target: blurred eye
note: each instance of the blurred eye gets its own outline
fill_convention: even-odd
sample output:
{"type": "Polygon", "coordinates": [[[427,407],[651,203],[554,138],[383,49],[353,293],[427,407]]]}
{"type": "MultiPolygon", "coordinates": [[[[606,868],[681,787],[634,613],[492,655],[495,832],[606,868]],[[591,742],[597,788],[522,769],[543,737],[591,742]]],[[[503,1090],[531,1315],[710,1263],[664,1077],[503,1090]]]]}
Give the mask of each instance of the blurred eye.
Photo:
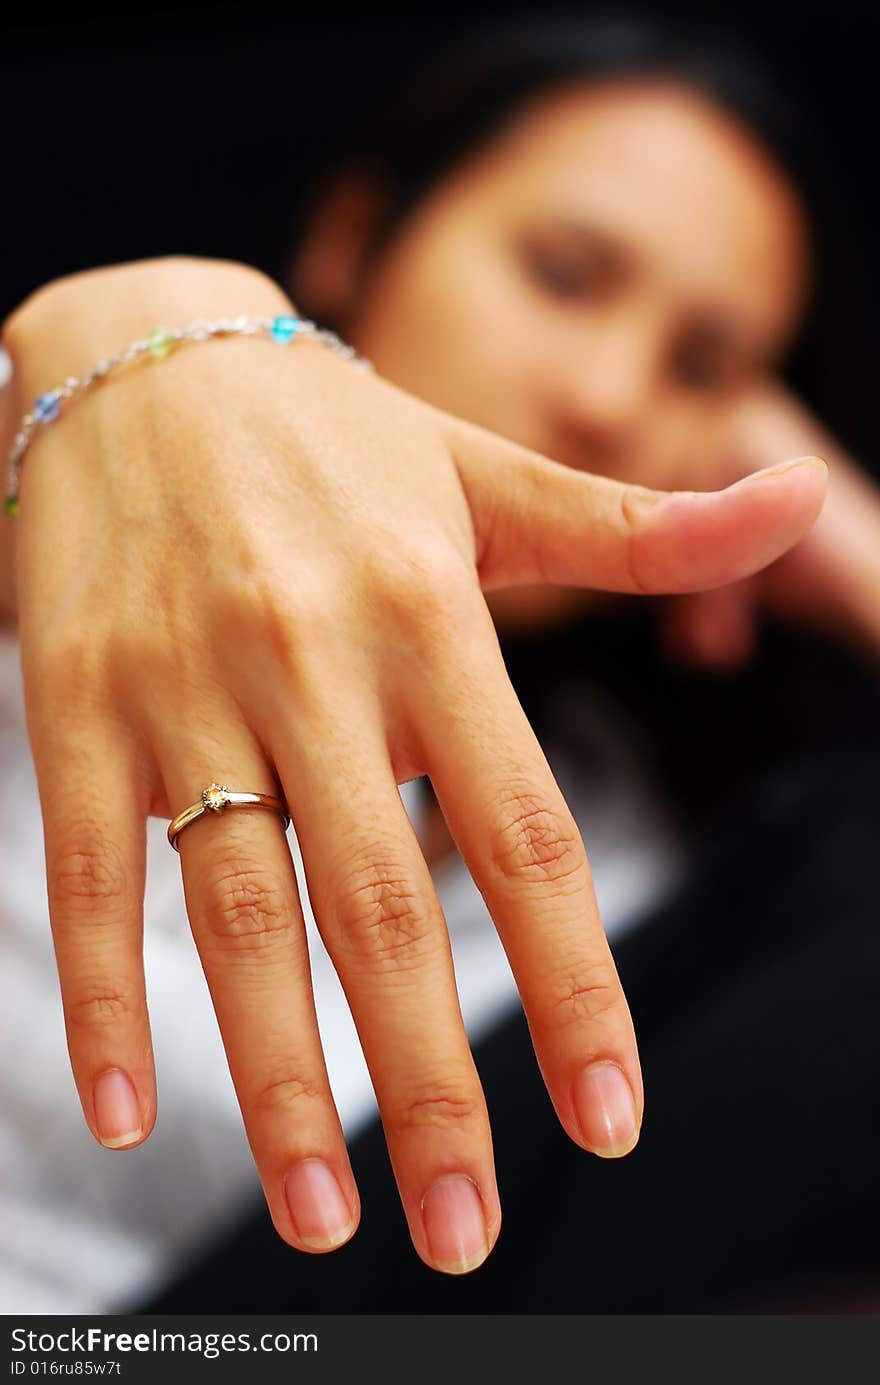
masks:
{"type": "Polygon", "coordinates": [[[579,299],[597,292],[602,286],[602,275],[600,266],[579,256],[535,248],[526,251],[525,262],[528,275],[538,286],[557,298],[566,300],[579,299]]]}
{"type": "Polygon", "coordinates": [[[676,377],[685,387],[698,391],[708,391],[724,389],[732,380],[736,372],[729,362],[718,358],[714,353],[705,350],[693,349],[680,352],[674,362],[674,372],[676,377]]]}

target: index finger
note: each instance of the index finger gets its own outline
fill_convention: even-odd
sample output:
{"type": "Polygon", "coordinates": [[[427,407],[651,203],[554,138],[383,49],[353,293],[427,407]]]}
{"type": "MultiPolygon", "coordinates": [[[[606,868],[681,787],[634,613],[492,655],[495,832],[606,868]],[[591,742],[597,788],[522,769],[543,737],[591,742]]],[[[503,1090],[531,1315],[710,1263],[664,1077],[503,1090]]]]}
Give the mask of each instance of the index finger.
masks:
{"type": "Polygon", "coordinates": [[[562,1125],[578,1144],[606,1157],[624,1154],[636,1144],[643,1111],[643,1088],[633,1024],[600,917],[583,840],[507,675],[488,613],[483,602],[482,632],[475,616],[466,637],[460,622],[455,634],[459,657],[451,655],[421,684],[418,708],[411,710],[421,742],[425,765],[451,832],[496,924],[520,993],[542,1074],[562,1125]]]}

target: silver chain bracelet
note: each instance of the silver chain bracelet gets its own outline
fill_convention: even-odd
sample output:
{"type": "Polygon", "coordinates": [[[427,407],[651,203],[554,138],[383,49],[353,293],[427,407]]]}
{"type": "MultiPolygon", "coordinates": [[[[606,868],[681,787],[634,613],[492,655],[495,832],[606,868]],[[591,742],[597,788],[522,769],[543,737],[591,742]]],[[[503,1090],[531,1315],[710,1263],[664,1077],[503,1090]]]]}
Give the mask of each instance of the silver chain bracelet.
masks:
{"type": "Polygon", "coordinates": [[[101,360],[83,376],[67,378],[62,385],[41,394],[21,421],[14,437],[9,455],[4,514],[15,519],[19,508],[18,497],[22,462],[35,433],[58,419],[63,405],[104,379],[114,370],[145,355],[161,361],[181,342],[200,341],[223,336],[265,336],[283,346],[295,340],[307,339],[324,344],[362,369],[372,369],[371,365],[333,332],[317,326],[314,322],[287,313],[273,318],[241,316],[211,322],[199,320],[179,329],[156,328],[144,339],[133,342],[116,355],[101,360]]]}

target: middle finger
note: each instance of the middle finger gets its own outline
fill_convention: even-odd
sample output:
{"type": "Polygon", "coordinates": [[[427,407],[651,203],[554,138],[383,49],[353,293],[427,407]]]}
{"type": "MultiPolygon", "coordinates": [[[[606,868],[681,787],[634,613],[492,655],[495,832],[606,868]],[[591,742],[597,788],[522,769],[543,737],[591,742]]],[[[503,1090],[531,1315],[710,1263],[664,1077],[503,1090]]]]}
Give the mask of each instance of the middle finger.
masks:
{"type": "Polygon", "coordinates": [[[452,1274],[475,1269],[489,1253],[501,1225],[488,1113],[460,1010],[447,928],[431,877],[399,794],[379,708],[349,690],[359,687],[357,678],[334,678],[333,706],[301,708],[295,720],[280,705],[268,720],[273,729],[272,759],[279,769],[301,848],[309,893],[321,934],[347,995],[377,1097],[394,1172],[416,1251],[429,1265],[452,1274]]]}

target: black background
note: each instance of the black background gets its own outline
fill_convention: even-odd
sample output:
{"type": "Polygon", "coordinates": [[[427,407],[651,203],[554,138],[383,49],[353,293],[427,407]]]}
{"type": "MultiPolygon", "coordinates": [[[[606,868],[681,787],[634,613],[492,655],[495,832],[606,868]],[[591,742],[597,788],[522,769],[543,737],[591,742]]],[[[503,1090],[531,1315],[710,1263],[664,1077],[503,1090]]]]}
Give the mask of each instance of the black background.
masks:
{"type": "MultiPolygon", "coordinates": [[[[280,276],[299,199],[312,177],[345,151],[366,112],[390,97],[402,73],[451,35],[466,44],[470,25],[527,11],[529,5],[455,5],[425,11],[323,4],[304,7],[258,4],[221,7],[134,7],[54,14],[50,9],[21,10],[7,21],[0,57],[3,192],[0,312],[5,317],[33,288],[71,270],[176,251],[244,259],[280,276]]],[[[717,25],[749,40],[809,108],[830,146],[836,189],[862,247],[850,317],[857,348],[848,417],[828,420],[871,466],[880,454],[880,433],[875,422],[873,365],[878,278],[872,255],[876,172],[875,47],[854,5],[799,10],[776,5],[757,12],[733,6],[712,8],[717,25]]],[[[661,6],[659,13],[686,17],[688,11],[661,6]]]]}

